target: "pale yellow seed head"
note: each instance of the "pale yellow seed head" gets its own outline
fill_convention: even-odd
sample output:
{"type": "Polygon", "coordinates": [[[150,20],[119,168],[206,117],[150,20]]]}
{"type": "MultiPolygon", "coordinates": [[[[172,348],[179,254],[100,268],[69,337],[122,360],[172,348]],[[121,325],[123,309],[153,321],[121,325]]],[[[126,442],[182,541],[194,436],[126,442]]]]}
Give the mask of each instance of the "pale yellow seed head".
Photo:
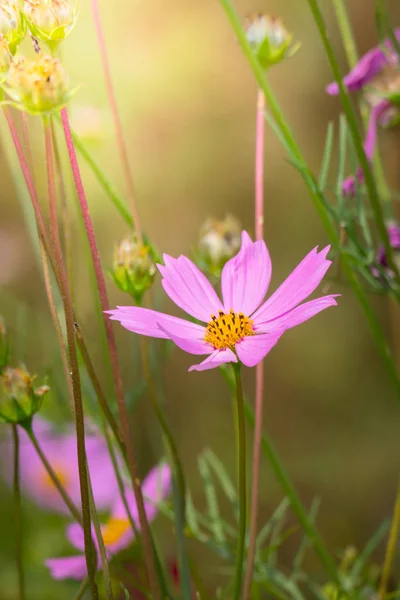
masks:
{"type": "Polygon", "coordinates": [[[17,0],[1,0],[0,7],[0,33],[7,44],[12,48],[10,48],[14,53],[15,47],[23,39],[26,30],[25,23],[21,15],[19,3],[17,0]]]}
{"type": "Polygon", "coordinates": [[[8,75],[5,88],[7,93],[20,109],[25,110],[30,113],[37,114],[49,112],[63,105],[67,98],[69,79],[59,59],[48,55],[40,55],[34,60],[21,56],[12,64],[8,75]]]}
{"type": "Polygon", "coordinates": [[[59,42],[65,39],[75,25],[77,14],[77,5],[76,1],[70,0],[23,0],[23,12],[28,22],[33,35],[39,39],[46,42],[59,42]]]}

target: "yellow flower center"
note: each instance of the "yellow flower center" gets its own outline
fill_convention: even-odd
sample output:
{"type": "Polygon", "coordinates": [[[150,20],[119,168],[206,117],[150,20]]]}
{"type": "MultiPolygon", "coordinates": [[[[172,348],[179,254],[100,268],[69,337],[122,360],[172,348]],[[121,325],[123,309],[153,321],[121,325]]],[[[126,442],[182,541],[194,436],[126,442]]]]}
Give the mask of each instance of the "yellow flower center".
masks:
{"type": "Polygon", "coordinates": [[[236,313],[232,310],[227,314],[219,310],[219,316],[212,315],[212,320],[208,323],[204,340],[213,345],[215,349],[233,349],[236,343],[240,341],[244,337],[254,335],[253,325],[253,321],[242,313],[236,313]]]}
{"type": "Polygon", "coordinates": [[[122,536],[128,531],[130,527],[130,521],[126,518],[114,518],[112,516],[102,528],[102,535],[104,543],[106,546],[114,544],[119,541],[122,536]]]}
{"type": "MultiPolygon", "coordinates": [[[[58,494],[58,492],[50,476],[44,469],[40,474],[40,485],[43,491],[49,495],[58,494]]],[[[70,481],[70,479],[68,471],[63,465],[57,464],[56,465],[52,464],[52,467],[57,477],[61,484],[64,488],[68,488],[70,481]]]]}

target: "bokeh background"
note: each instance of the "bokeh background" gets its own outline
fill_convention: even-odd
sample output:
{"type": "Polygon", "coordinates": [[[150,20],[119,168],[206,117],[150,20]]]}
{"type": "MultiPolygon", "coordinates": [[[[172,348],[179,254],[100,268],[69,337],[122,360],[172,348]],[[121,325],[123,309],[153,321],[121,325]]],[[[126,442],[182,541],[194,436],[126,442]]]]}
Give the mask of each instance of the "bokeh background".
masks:
{"type": "MultiPolygon", "coordinates": [[[[118,99],[135,180],[139,208],[145,230],[159,249],[173,255],[191,253],[201,225],[208,216],[223,217],[228,211],[238,217],[248,231],[253,232],[253,173],[256,85],[218,1],[102,0],[100,5],[118,99]]],[[[342,293],[338,309],[326,311],[309,322],[287,333],[265,362],[265,423],[306,504],[318,495],[322,500],[318,524],[333,553],[351,544],[361,548],[386,517],[390,516],[399,474],[399,406],[358,304],[348,289],[336,282],[331,289],[342,293]]],[[[0,149],[0,309],[14,337],[15,355],[33,372],[48,374],[53,393],[45,403],[45,412],[60,423],[70,415],[55,338],[19,191],[23,186],[3,122],[0,149]]],[[[235,5],[241,16],[258,10],[282,16],[288,28],[303,45],[295,57],[272,69],[270,79],[312,170],[319,169],[328,121],[338,122],[339,102],[325,95],[324,88],[332,76],[306,2],[237,0],[235,5]]],[[[178,350],[169,354],[163,364],[165,400],[197,506],[204,505],[195,457],[206,447],[211,447],[235,476],[235,454],[230,396],[218,372],[187,373],[191,358],[178,350]]],[[[272,290],[314,245],[326,245],[327,239],[298,173],[286,160],[285,152],[271,130],[266,129],[265,236],[273,260],[272,290]]],[[[73,86],[82,84],[71,104],[72,123],[122,194],[125,188],[117,155],[89,2],[83,2],[77,27],[61,50],[73,86]]],[[[40,510],[26,498],[24,504],[30,599],[72,598],[74,585],[53,583],[42,562],[48,555],[62,555],[68,546],[62,535],[63,520],[40,510]]],[[[75,291],[80,314],[100,367],[101,351],[84,242],[72,190],[69,197],[73,222],[75,291]]],[[[111,264],[114,244],[127,233],[127,228],[82,161],[83,174],[105,270],[111,264]]],[[[16,599],[11,496],[7,486],[0,487],[0,600],[16,599]]],[[[145,395],[136,404],[133,423],[143,474],[162,453],[159,430],[145,395]]],[[[349,7],[360,53],[377,43],[373,0],[348,0],[349,7]]],[[[127,388],[141,381],[136,340],[125,331],[117,330],[127,388]]],[[[260,520],[266,521],[282,496],[267,463],[262,462],[260,520]]],[[[398,130],[381,135],[382,152],[392,186],[400,185],[398,130]]],[[[385,298],[374,298],[373,303],[400,358],[400,320],[385,298]]],[[[45,203],[43,140],[39,121],[30,119],[36,178],[45,203]]],[[[323,2],[328,28],[344,69],[346,64],[330,1],[323,2]]],[[[174,545],[171,524],[159,523],[166,553],[173,557],[174,545]]],[[[111,303],[129,303],[108,279],[111,303]]],[[[157,280],[154,294],[157,305],[171,310],[157,280]]],[[[295,545],[288,541],[281,554],[282,564],[289,563],[295,545]]],[[[247,371],[245,387],[250,399],[254,391],[254,371],[247,371]]],[[[395,25],[400,21],[398,2],[387,2],[395,25]]],[[[318,574],[319,564],[311,559],[308,566],[318,574]]],[[[213,579],[212,561],[209,556],[209,577],[213,579]]],[[[204,549],[194,548],[200,557],[204,549]]]]}

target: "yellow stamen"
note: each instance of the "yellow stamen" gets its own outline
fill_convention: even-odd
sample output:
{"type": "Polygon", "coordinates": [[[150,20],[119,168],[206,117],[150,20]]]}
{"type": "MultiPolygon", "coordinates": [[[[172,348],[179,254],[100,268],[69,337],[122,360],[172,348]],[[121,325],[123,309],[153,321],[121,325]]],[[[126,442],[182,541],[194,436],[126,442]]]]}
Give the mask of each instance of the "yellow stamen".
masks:
{"type": "Polygon", "coordinates": [[[212,315],[212,320],[208,323],[204,340],[213,345],[215,349],[234,349],[235,344],[240,341],[243,337],[254,335],[253,325],[253,321],[242,313],[236,313],[232,310],[227,314],[219,310],[219,316],[212,315]]]}
{"type": "Polygon", "coordinates": [[[122,536],[129,530],[130,526],[129,520],[125,518],[117,518],[111,517],[107,522],[102,528],[102,534],[104,543],[106,546],[114,544],[119,541],[122,536]]]}
{"type": "MultiPolygon", "coordinates": [[[[43,470],[40,474],[40,485],[45,493],[53,495],[54,494],[59,494],[50,476],[47,471],[43,470]]],[[[53,469],[57,477],[61,484],[64,488],[68,488],[70,482],[70,478],[67,470],[64,466],[60,465],[56,465],[52,464],[53,469]]]]}

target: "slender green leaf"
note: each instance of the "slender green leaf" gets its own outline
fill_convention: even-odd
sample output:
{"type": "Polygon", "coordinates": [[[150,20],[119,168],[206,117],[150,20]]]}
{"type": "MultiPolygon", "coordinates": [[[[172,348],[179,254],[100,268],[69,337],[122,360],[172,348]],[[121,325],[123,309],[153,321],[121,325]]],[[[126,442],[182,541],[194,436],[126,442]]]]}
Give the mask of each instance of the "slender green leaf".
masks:
{"type": "Polygon", "coordinates": [[[226,540],[223,528],[222,526],[217,496],[211,477],[210,469],[206,460],[201,455],[198,459],[199,470],[203,480],[205,493],[208,507],[208,512],[214,536],[217,543],[225,544],[226,540]]]}
{"type": "Polygon", "coordinates": [[[332,155],[334,136],[334,127],[333,122],[329,122],[326,137],[321,168],[318,180],[318,185],[320,190],[324,190],[326,186],[327,178],[329,170],[332,155]]]}

